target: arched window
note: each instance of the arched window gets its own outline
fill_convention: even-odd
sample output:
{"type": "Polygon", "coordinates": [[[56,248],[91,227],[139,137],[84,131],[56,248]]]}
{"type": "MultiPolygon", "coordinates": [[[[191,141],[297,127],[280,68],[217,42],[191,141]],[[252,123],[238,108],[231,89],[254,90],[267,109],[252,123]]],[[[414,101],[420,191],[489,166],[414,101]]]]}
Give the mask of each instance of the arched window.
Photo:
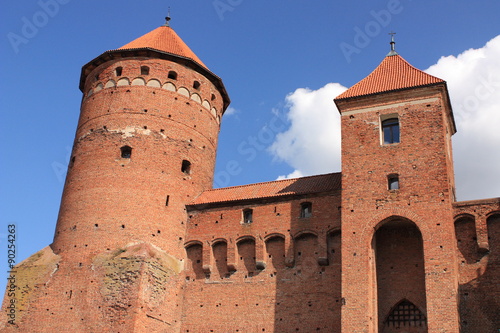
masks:
{"type": "Polygon", "coordinates": [[[308,218],[312,216],[312,203],[308,202],[304,202],[302,203],[301,204],[301,208],[300,217],[303,218],[308,218]]]}
{"type": "Polygon", "coordinates": [[[265,242],[266,248],[266,252],[268,256],[268,261],[272,262],[272,266],[276,269],[285,267],[285,240],[283,236],[279,235],[275,235],[268,238],[265,242]]]}
{"type": "Polygon", "coordinates": [[[124,146],[120,148],[121,150],[121,158],[126,158],[130,159],[131,158],[132,148],[129,146],[124,146]]]}
{"type": "Polygon", "coordinates": [[[168,76],[168,78],[173,80],[177,80],[177,73],[174,71],[169,71],[168,76]]]}
{"type": "Polygon", "coordinates": [[[384,144],[388,144],[399,143],[400,141],[400,135],[399,122],[398,118],[391,118],[382,121],[382,128],[383,142],[384,144]]]}
{"type": "Polygon", "coordinates": [[[141,75],[149,75],[149,72],[150,70],[148,66],[141,66],[141,75]]]}
{"type": "Polygon", "coordinates": [[[215,242],[212,246],[213,257],[215,262],[215,266],[220,278],[226,278],[230,275],[228,270],[227,259],[227,243],[224,239],[219,241],[215,242]]]}
{"type": "Polygon", "coordinates": [[[327,239],[327,254],[329,265],[336,265],[340,266],[341,264],[341,234],[340,230],[336,230],[329,233],[328,232],[327,239]]]}
{"type": "Polygon", "coordinates": [[[318,263],[318,238],[316,235],[309,232],[306,232],[301,234],[294,238],[295,264],[298,268],[304,265],[308,267],[308,269],[313,269],[318,263]]]}
{"type": "Polygon", "coordinates": [[[198,243],[193,243],[186,247],[186,250],[188,261],[190,264],[190,269],[195,275],[196,279],[201,279],[205,277],[203,269],[203,249],[202,244],[198,243]]]}
{"type": "Polygon", "coordinates": [[[246,238],[237,242],[237,248],[239,260],[243,265],[248,273],[248,276],[252,276],[256,270],[256,249],[255,240],[250,238],[246,238]]]}
{"type": "Polygon", "coordinates": [[[455,235],[457,242],[457,246],[462,258],[458,259],[462,261],[462,264],[470,264],[478,262],[481,258],[481,253],[480,255],[477,239],[475,220],[472,215],[463,215],[456,220],[454,224],[455,230],[455,235]]]}

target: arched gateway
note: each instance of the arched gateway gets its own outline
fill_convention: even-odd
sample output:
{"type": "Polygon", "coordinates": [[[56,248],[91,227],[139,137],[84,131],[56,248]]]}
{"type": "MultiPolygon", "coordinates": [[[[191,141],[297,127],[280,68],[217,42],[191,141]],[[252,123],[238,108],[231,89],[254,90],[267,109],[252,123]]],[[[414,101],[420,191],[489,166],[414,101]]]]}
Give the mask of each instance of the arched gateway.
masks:
{"type": "Polygon", "coordinates": [[[375,262],[376,288],[379,332],[387,333],[398,332],[422,333],[427,332],[424,258],[422,235],[416,224],[409,220],[399,217],[391,217],[378,225],[373,237],[372,244],[375,256],[375,262]]]}

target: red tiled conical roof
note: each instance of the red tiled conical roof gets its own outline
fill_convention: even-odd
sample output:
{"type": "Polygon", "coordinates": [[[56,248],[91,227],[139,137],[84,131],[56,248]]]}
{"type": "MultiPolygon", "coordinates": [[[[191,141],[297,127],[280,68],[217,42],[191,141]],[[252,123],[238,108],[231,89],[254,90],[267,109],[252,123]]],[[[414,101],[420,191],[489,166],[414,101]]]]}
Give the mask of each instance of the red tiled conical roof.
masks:
{"type": "Polygon", "coordinates": [[[429,85],[444,82],[443,80],[428,74],[416,68],[411,65],[399,55],[387,55],[377,68],[373,72],[340,95],[335,99],[337,100],[350,98],[403,89],[429,85]]]}
{"type": "Polygon", "coordinates": [[[195,205],[213,203],[229,202],[245,200],[268,198],[292,195],[296,195],[317,193],[328,192],[340,189],[341,183],[341,173],[333,173],[292,179],[288,179],[268,182],[238,186],[209,190],[202,193],[191,205],[195,205]]]}
{"type": "Polygon", "coordinates": [[[207,68],[203,63],[175,32],[170,26],[160,26],[154,30],[119,48],[119,50],[136,49],[141,49],[148,48],[190,59],[207,68]]]}

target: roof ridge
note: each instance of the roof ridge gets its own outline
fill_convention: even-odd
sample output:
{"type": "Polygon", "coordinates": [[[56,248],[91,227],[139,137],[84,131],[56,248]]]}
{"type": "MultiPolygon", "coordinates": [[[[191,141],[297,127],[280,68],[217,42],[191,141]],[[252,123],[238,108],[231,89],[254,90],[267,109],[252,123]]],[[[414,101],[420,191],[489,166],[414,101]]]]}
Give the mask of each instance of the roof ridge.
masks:
{"type": "Polygon", "coordinates": [[[333,172],[335,173],[330,173],[314,175],[300,177],[294,178],[283,179],[271,181],[258,182],[256,183],[239,185],[224,187],[206,190],[204,193],[207,192],[217,191],[222,190],[238,188],[246,187],[265,184],[284,182],[293,180],[311,178],[330,175],[341,174],[341,172],[333,172]]]}

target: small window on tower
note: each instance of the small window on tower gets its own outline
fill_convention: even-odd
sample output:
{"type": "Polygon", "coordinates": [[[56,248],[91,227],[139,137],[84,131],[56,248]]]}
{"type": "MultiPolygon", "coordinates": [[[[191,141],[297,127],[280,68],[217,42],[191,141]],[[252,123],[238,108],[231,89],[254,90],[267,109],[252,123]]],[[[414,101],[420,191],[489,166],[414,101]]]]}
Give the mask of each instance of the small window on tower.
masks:
{"type": "Polygon", "coordinates": [[[400,141],[400,133],[399,122],[398,118],[391,118],[382,121],[382,129],[383,143],[386,144],[390,144],[399,143],[400,141]]]}
{"type": "Polygon", "coordinates": [[[302,203],[301,204],[301,210],[300,217],[303,218],[308,218],[312,216],[312,203],[308,202],[304,202],[302,203]]]}
{"type": "Polygon", "coordinates": [[[392,174],[388,176],[388,189],[391,190],[398,190],[399,188],[399,175],[397,174],[392,174]]]}
{"type": "Polygon", "coordinates": [[[170,71],[168,74],[168,78],[173,80],[177,80],[177,73],[174,71],[170,71]]]}
{"type": "Polygon", "coordinates": [[[125,146],[121,147],[121,158],[131,158],[132,148],[129,146],[125,146]]]}
{"type": "Polygon", "coordinates": [[[194,81],[193,86],[194,89],[199,90],[200,88],[200,82],[196,81],[194,81]]]}
{"type": "Polygon", "coordinates": [[[253,210],[251,209],[244,209],[243,212],[243,223],[248,224],[253,222],[253,210]]]}
{"type": "Polygon", "coordinates": [[[122,75],[122,71],[124,69],[121,67],[117,67],[115,70],[115,74],[116,76],[120,76],[122,75]]]}
{"type": "Polygon", "coordinates": [[[141,75],[149,75],[149,70],[150,70],[148,66],[141,66],[141,75]]]}
{"type": "Polygon", "coordinates": [[[191,172],[191,163],[187,160],[183,160],[182,162],[181,171],[186,174],[189,175],[191,172]]]}

